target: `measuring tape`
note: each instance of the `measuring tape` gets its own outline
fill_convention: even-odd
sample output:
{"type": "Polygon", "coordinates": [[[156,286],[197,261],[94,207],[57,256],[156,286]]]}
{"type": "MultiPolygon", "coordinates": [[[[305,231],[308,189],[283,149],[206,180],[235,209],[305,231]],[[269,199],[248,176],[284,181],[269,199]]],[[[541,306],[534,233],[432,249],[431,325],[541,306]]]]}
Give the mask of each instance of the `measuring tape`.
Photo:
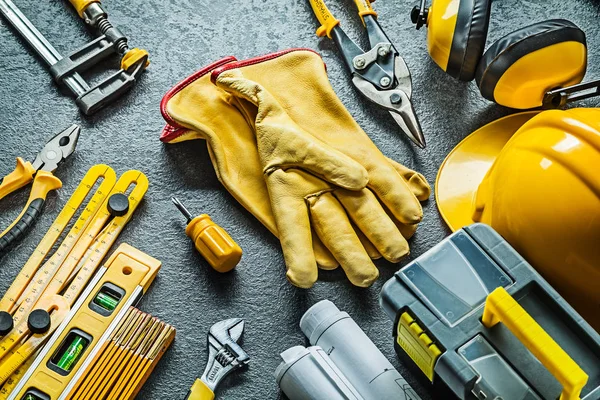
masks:
{"type": "Polygon", "coordinates": [[[24,369],[18,367],[39,349],[52,334],[62,320],[56,311],[63,308],[60,303],[65,300],[67,308],[73,305],[131,217],[148,189],[148,180],[140,171],[127,171],[117,182],[115,173],[109,166],[97,165],[90,169],[30,258],[0,302],[0,310],[11,314],[14,324],[13,330],[0,341],[0,384],[5,383],[0,391],[0,399],[4,398],[19,379],[24,369]],[[45,309],[53,312],[52,322],[49,329],[43,334],[31,334],[26,318],[33,309],[45,309]],[[90,193],[100,180],[102,181],[57,250],[40,268],[39,266],[90,193]],[[53,304],[48,302],[58,293],[62,293],[62,299],[53,304]],[[111,205],[116,200],[123,209],[116,210],[111,205]],[[128,196],[123,195],[129,191],[128,196]]]}
{"type": "Polygon", "coordinates": [[[30,395],[32,399],[47,400],[58,399],[70,382],[75,381],[84,374],[87,368],[132,306],[142,297],[154,279],[161,265],[159,261],[126,244],[122,244],[98,271],[70,312],[32,364],[10,395],[8,399],[23,399],[30,395]]]}

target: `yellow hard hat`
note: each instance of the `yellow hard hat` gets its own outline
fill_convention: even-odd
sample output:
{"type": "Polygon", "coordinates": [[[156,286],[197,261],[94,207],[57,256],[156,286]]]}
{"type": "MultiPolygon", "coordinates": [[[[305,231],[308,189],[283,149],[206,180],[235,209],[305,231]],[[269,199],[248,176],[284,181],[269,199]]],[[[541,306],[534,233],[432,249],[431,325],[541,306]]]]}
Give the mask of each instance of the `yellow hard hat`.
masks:
{"type": "Polygon", "coordinates": [[[452,150],[443,163],[438,173],[435,190],[438,207],[443,218],[453,231],[475,222],[482,222],[490,225],[512,245],[596,330],[600,331],[600,109],[588,109],[556,110],[515,114],[490,123],[471,134],[452,150]]]}

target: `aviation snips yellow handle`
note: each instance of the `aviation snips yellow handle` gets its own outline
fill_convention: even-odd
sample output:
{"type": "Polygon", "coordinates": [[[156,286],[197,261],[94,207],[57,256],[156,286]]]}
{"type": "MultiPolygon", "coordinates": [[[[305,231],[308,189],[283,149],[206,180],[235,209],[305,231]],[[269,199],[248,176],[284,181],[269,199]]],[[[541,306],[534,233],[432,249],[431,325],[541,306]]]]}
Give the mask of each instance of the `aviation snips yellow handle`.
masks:
{"type": "Polygon", "coordinates": [[[214,400],[214,392],[200,379],[196,379],[189,392],[185,400],[214,400]]]}
{"type": "MultiPolygon", "coordinates": [[[[325,4],[324,0],[309,0],[314,13],[321,25],[316,32],[317,36],[322,37],[326,35],[331,39],[331,32],[340,22],[332,14],[325,4]]],[[[372,8],[370,0],[354,0],[357,7],[359,16],[363,19],[365,15],[371,15],[376,18],[377,14],[372,8]]]]}
{"type": "Polygon", "coordinates": [[[28,200],[23,210],[12,224],[0,234],[0,254],[10,247],[12,243],[22,237],[33,225],[40,215],[48,193],[62,187],[62,182],[51,173],[46,171],[41,170],[36,172],[32,164],[28,162],[24,162],[21,158],[17,158],[17,165],[14,171],[2,179],[0,185],[0,199],[13,192],[21,188],[33,180],[32,189],[28,200]]]}

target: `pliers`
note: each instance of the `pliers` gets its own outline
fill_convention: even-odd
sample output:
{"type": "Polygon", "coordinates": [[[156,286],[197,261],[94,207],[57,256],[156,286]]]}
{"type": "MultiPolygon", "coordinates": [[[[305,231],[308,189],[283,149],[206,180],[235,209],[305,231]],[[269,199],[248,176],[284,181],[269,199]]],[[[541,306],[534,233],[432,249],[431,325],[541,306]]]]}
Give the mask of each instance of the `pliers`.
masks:
{"type": "Polygon", "coordinates": [[[425,140],[418,120],[411,102],[412,84],[410,72],[405,62],[391,42],[377,21],[377,14],[372,8],[369,0],[354,0],[368,35],[371,49],[365,52],[355,42],[350,39],[340,26],[340,22],[330,12],[323,0],[309,0],[312,8],[321,25],[316,32],[319,37],[327,36],[333,39],[342,54],[344,60],[352,75],[352,82],[359,92],[372,102],[389,111],[396,122],[407,136],[419,147],[425,148],[425,140]]]}
{"type": "Polygon", "coordinates": [[[72,125],[49,140],[37,155],[33,163],[27,162],[18,156],[16,167],[14,171],[0,180],[0,199],[21,188],[33,181],[30,195],[22,212],[12,224],[0,234],[0,254],[6,252],[11,245],[26,234],[41,214],[46,197],[49,192],[62,187],[62,182],[52,174],[62,162],[73,153],[76,147],[81,128],[77,125],[72,125]]]}

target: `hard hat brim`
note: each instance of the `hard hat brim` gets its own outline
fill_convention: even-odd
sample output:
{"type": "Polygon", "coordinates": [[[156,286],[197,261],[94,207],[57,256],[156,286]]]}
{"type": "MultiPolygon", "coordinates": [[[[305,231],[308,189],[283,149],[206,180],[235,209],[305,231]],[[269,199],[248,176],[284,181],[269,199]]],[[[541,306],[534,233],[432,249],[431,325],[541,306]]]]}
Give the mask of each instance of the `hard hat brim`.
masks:
{"type": "Polygon", "coordinates": [[[480,128],[461,141],[447,156],[439,169],[435,184],[435,195],[437,206],[442,217],[451,230],[455,231],[465,226],[478,222],[473,220],[473,200],[479,186],[496,159],[507,142],[520,127],[533,117],[540,111],[530,111],[503,117],[480,128]]]}

